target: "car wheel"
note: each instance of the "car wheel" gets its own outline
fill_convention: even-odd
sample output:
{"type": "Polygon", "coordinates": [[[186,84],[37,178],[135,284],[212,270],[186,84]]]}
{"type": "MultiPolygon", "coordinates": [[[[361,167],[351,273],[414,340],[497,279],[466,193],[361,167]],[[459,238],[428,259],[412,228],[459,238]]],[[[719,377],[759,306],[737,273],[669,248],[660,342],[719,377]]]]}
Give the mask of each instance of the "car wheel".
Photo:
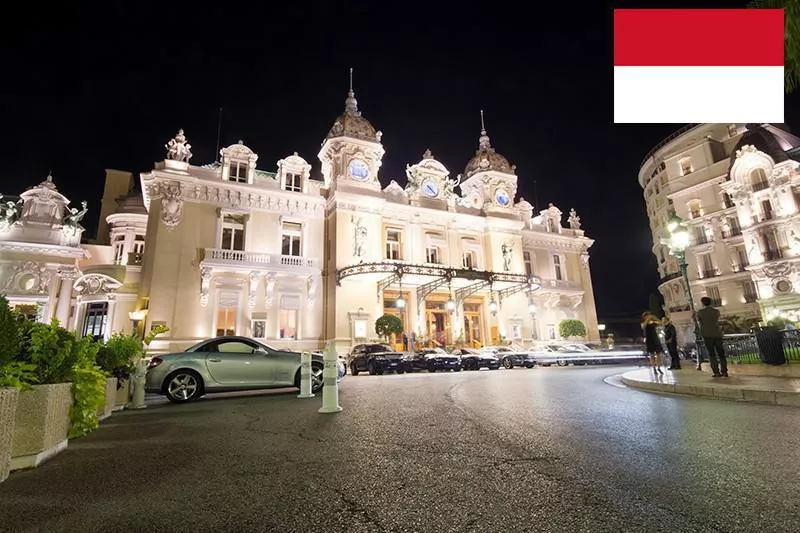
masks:
{"type": "Polygon", "coordinates": [[[376,369],[376,374],[379,375],[383,375],[385,371],[382,369],[378,369],[377,371],[376,369]]]}
{"type": "Polygon", "coordinates": [[[369,375],[376,375],[377,372],[376,371],[375,367],[374,362],[370,361],[368,364],[368,371],[369,375]]]}
{"type": "Polygon", "coordinates": [[[195,400],[204,394],[204,390],[202,378],[196,372],[189,370],[179,370],[168,377],[165,381],[165,393],[169,401],[176,403],[185,403],[195,400]]]}
{"type": "Polygon", "coordinates": [[[432,373],[435,372],[436,372],[436,368],[434,364],[429,364],[428,369],[428,371],[432,373]]]}
{"type": "Polygon", "coordinates": [[[355,362],[352,362],[350,366],[350,369],[351,375],[356,376],[360,375],[359,374],[359,370],[355,362]]]}
{"type": "Polygon", "coordinates": [[[529,364],[525,364],[525,367],[528,369],[534,368],[534,364],[527,363],[529,364]]]}
{"type": "Polygon", "coordinates": [[[568,364],[568,362],[567,361],[563,359],[559,359],[558,361],[557,359],[557,365],[561,367],[567,366],[568,364]]]}
{"type": "Polygon", "coordinates": [[[396,371],[397,374],[402,374],[406,371],[404,369],[400,368],[399,367],[396,371]]]}
{"type": "Polygon", "coordinates": [[[503,360],[503,364],[504,368],[509,369],[513,369],[514,365],[510,358],[508,358],[503,360]]]}
{"type": "Polygon", "coordinates": [[[319,363],[312,363],[311,376],[311,392],[316,394],[320,392],[323,388],[323,374],[324,366],[319,363]]]}
{"type": "Polygon", "coordinates": [[[497,370],[499,369],[499,365],[495,366],[492,366],[488,368],[491,370],[497,370]]]}
{"type": "Polygon", "coordinates": [[[459,372],[463,369],[459,366],[458,367],[454,367],[453,370],[455,372],[459,372]]]}

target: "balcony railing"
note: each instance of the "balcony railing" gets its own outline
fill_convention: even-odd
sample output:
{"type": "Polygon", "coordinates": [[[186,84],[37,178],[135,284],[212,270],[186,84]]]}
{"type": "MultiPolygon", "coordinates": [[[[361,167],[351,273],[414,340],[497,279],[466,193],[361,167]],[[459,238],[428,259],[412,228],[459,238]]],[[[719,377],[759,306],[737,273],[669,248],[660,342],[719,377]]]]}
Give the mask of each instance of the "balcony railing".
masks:
{"type": "Polygon", "coordinates": [[[703,279],[717,276],[721,275],[719,269],[705,269],[703,270],[702,271],[702,277],[703,279]]]}
{"type": "Polygon", "coordinates": [[[681,276],[683,275],[679,272],[674,272],[668,274],[661,278],[660,284],[661,283],[665,283],[672,280],[683,277],[681,276]]]}
{"type": "Polygon", "coordinates": [[[753,192],[757,192],[758,191],[763,190],[769,187],[769,182],[767,181],[762,181],[760,182],[754,183],[752,184],[752,188],[753,192]]]}
{"type": "Polygon", "coordinates": [[[576,290],[582,289],[581,283],[576,281],[559,280],[551,279],[541,279],[541,288],[544,289],[550,288],[553,289],[576,290]]]}
{"type": "Polygon", "coordinates": [[[684,312],[690,310],[690,306],[687,304],[683,305],[673,306],[671,306],[669,308],[670,313],[684,312]]]}
{"type": "Polygon", "coordinates": [[[779,249],[769,249],[765,251],[764,250],[763,254],[765,261],[769,261],[781,259],[784,257],[784,252],[779,249]]]}
{"type": "Polygon", "coordinates": [[[758,300],[758,295],[755,293],[749,293],[745,292],[743,298],[744,296],[745,303],[754,303],[758,300]]]}
{"type": "Polygon", "coordinates": [[[731,228],[731,230],[722,232],[723,238],[729,238],[742,235],[742,232],[740,228],[731,228]]]}
{"type": "Polygon", "coordinates": [[[254,265],[279,265],[285,267],[319,268],[319,262],[317,258],[276,254],[270,254],[238,250],[216,249],[205,249],[204,259],[207,261],[213,261],[231,264],[254,265]]]}

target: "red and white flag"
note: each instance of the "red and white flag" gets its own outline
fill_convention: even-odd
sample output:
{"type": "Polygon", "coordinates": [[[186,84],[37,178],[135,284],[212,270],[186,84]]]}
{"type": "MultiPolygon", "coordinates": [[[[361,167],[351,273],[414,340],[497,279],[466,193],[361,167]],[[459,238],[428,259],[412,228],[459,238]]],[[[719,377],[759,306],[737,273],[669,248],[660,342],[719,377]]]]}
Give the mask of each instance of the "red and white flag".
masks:
{"type": "Polygon", "coordinates": [[[614,123],[740,123],[784,122],[784,11],[780,9],[619,9],[614,11],[614,123]]]}

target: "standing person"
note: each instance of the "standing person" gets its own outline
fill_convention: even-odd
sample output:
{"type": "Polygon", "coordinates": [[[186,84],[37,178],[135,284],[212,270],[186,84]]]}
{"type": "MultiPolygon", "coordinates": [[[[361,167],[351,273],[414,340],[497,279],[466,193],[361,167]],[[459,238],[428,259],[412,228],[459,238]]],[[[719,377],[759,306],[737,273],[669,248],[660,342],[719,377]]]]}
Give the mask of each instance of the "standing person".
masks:
{"type": "Polygon", "coordinates": [[[652,313],[646,311],[642,315],[642,321],[641,326],[644,333],[647,353],[651,368],[654,372],[663,375],[661,368],[661,357],[663,353],[663,349],[658,335],[657,328],[659,321],[652,313]]]}
{"type": "Polygon", "coordinates": [[[668,316],[663,319],[666,347],[671,359],[671,365],[667,368],[670,370],[676,370],[681,368],[678,354],[677,341],[677,332],[675,327],[668,316]]]}
{"type": "Polygon", "coordinates": [[[728,377],[727,363],[723,348],[721,327],[719,323],[720,317],[720,312],[716,308],[712,307],[712,300],[708,297],[702,297],[701,301],[703,308],[696,312],[696,316],[700,326],[700,333],[702,337],[709,354],[710,365],[712,369],[713,377],[728,377]]]}

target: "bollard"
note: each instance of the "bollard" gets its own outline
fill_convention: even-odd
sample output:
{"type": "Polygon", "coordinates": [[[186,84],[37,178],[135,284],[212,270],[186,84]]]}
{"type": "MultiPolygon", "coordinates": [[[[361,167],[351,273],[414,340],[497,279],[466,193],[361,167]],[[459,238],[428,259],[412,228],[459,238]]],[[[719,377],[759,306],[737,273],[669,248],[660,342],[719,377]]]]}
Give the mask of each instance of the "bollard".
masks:
{"type": "Polygon", "coordinates": [[[342,407],[338,403],[338,385],[337,381],[338,375],[337,354],[333,342],[328,342],[323,354],[324,363],[323,378],[323,406],[317,411],[320,413],[336,413],[342,411],[342,407]]]}
{"type": "Polygon", "coordinates": [[[145,404],[145,388],[147,368],[148,364],[146,360],[140,359],[136,366],[136,370],[133,376],[133,393],[132,401],[127,408],[134,409],[142,409],[147,407],[145,404]]]}
{"type": "Polygon", "coordinates": [[[300,394],[296,397],[301,398],[311,398],[315,396],[312,392],[312,385],[311,381],[312,375],[312,371],[311,362],[312,358],[310,352],[304,351],[301,355],[300,380],[300,394]]]}

